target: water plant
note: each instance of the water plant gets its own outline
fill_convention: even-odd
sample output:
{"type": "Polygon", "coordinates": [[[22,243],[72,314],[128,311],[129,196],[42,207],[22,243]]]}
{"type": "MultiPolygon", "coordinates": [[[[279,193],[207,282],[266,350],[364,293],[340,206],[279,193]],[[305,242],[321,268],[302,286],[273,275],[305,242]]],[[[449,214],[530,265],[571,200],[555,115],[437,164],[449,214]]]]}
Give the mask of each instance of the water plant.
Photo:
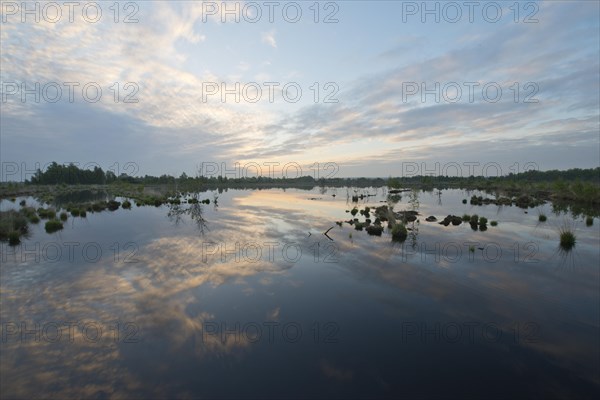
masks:
{"type": "Polygon", "coordinates": [[[21,242],[19,237],[28,232],[28,225],[27,218],[21,213],[14,210],[8,210],[10,211],[0,212],[0,240],[8,240],[10,245],[15,245],[21,242]]]}
{"type": "Polygon", "coordinates": [[[121,205],[121,203],[117,201],[113,200],[111,200],[107,203],[107,207],[110,211],[114,211],[118,209],[121,205]]]}
{"type": "Polygon", "coordinates": [[[47,233],[52,233],[57,231],[63,229],[63,223],[55,219],[50,219],[52,220],[47,221],[45,225],[45,229],[47,233]]]}
{"type": "Polygon", "coordinates": [[[15,246],[19,244],[20,242],[20,233],[16,231],[13,231],[8,234],[8,241],[10,246],[15,246]]]}
{"type": "Polygon", "coordinates": [[[569,251],[570,250],[575,246],[576,242],[576,237],[573,231],[570,227],[566,226],[564,226],[560,229],[559,233],[560,239],[560,247],[565,250],[569,251]]]}
{"type": "Polygon", "coordinates": [[[593,217],[591,216],[587,216],[586,221],[586,226],[592,226],[593,224],[593,217]]]}
{"type": "Polygon", "coordinates": [[[392,231],[392,240],[399,241],[405,241],[408,235],[408,232],[405,226],[401,223],[398,223],[393,226],[392,231]]]}

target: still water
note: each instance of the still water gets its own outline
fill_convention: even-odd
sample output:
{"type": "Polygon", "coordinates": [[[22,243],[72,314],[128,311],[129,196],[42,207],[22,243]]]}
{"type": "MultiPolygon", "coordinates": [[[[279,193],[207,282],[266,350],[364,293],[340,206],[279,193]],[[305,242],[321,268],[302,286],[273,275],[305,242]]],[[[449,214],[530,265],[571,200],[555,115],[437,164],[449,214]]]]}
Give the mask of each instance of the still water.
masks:
{"type": "MultiPolygon", "coordinates": [[[[1,243],[2,398],[102,398],[385,397],[502,398],[527,396],[592,398],[600,389],[600,328],[599,219],[588,227],[580,216],[552,210],[551,204],[525,210],[508,206],[462,204],[462,199],[478,193],[459,190],[421,192],[409,202],[408,192],[393,206],[395,211],[418,209],[420,215],[404,243],[393,243],[388,229],[378,238],[344,223],[341,227],[334,223],[350,219],[352,188],[318,188],[310,191],[297,189],[239,190],[199,194],[212,204],[147,206],[88,214],[86,218],[70,217],[62,231],[47,235],[42,223],[30,226],[31,235],[15,248],[1,243]],[[485,231],[473,231],[468,224],[443,226],[424,217],[468,213],[499,221],[485,231]],[[577,244],[571,252],[559,251],[558,230],[566,224],[575,230],[577,244]],[[549,216],[546,223],[537,222],[540,211],[549,216]]],[[[388,194],[379,187],[357,191],[375,195],[358,201],[359,208],[388,204],[388,194]]],[[[38,207],[34,198],[0,202],[0,209],[18,208],[19,200],[38,207]]]]}

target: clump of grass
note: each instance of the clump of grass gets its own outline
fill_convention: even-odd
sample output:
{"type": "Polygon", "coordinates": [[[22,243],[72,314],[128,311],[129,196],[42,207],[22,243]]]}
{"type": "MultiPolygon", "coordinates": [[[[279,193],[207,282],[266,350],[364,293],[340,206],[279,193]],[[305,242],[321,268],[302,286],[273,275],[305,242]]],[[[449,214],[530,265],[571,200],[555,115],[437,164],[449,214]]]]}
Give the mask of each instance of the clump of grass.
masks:
{"type": "Polygon", "coordinates": [[[56,218],[56,211],[52,209],[50,209],[38,208],[38,214],[40,218],[45,219],[52,219],[56,218]]]}
{"type": "Polygon", "coordinates": [[[129,200],[125,200],[122,204],[121,207],[124,209],[130,209],[131,207],[131,202],[129,200]]]}
{"type": "Polygon", "coordinates": [[[36,210],[32,207],[23,207],[20,211],[29,221],[30,222],[34,223],[38,223],[40,219],[39,218],[36,213],[36,210]]]}
{"type": "Polygon", "coordinates": [[[560,229],[560,247],[565,250],[569,251],[570,250],[575,246],[576,242],[576,237],[572,229],[566,226],[565,226],[560,229]]]}
{"type": "Polygon", "coordinates": [[[97,202],[93,204],[92,205],[92,210],[96,212],[101,211],[102,211],[107,208],[107,203],[105,202],[97,202]]]}
{"type": "Polygon", "coordinates": [[[79,216],[83,218],[86,218],[87,214],[88,213],[84,210],[82,210],[81,209],[80,214],[79,216]]]}
{"type": "Polygon", "coordinates": [[[107,203],[107,207],[110,211],[114,211],[118,209],[121,205],[121,203],[117,201],[113,200],[111,200],[107,203]]]}
{"type": "Polygon", "coordinates": [[[498,225],[498,222],[496,221],[492,221],[490,222],[491,226],[495,226],[494,227],[498,225]]]}
{"type": "Polygon", "coordinates": [[[547,220],[547,216],[545,214],[541,213],[540,212],[538,219],[541,222],[546,222],[547,220]]]}
{"type": "Polygon", "coordinates": [[[45,229],[47,233],[52,233],[57,231],[63,229],[63,223],[55,219],[51,220],[47,221],[45,225],[45,229]]]}
{"type": "Polygon", "coordinates": [[[399,241],[405,241],[408,235],[408,232],[405,226],[401,223],[398,223],[393,226],[392,231],[392,240],[399,241]]]}
{"type": "Polygon", "coordinates": [[[60,215],[60,220],[62,221],[66,221],[68,218],[68,214],[65,212],[61,212],[60,215]]]}
{"type": "Polygon", "coordinates": [[[71,215],[75,217],[79,216],[81,212],[78,208],[74,208],[72,209],[71,210],[71,215]]]}
{"type": "Polygon", "coordinates": [[[592,226],[593,224],[593,217],[591,216],[587,216],[586,221],[586,226],[592,226]]]}
{"type": "Polygon", "coordinates": [[[20,244],[20,233],[16,231],[13,231],[8,234],[8,241],[10,246],[15,246],[19,244],[20,244]]]}
{"type": "Polygon", "coordinates": [[[18,237],[28,232],[28,222],[26,217],[21,213],[14,210],[8,210],[10,211],[0,212],[0,240],[7,240],[15,242],[15,235],[18,237]]]}

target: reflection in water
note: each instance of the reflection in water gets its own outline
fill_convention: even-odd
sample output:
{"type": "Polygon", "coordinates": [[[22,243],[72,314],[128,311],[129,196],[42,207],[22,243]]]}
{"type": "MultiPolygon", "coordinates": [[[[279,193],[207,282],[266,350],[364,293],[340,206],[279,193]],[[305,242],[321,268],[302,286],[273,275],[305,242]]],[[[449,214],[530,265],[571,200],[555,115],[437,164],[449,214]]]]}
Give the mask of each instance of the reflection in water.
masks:
{"type": "MultiPolygon", "coordinates": [[[[15,333],[1,344],[2,397],[121,398],[278,397],[288,392],[300,397],[397,397],[401,394],[425,397],[484,397],[492,393],[499,397],[532,396],[591,398],[598,390],[599,279],[597,244],[600,235],[596,226],[578,229],[576,247],[569,254],[557,251],[556,226],[537,224],[537,215],[527,215],[519,208],[463,205],[464,191],[444,190],[444,206],[435,195],[420,196],[419,191],[408,192],[406,210],[434,216],[472,214],[499,219],[499,225],[484,232],[471,230],[468,224],[447,227],[422,220],[409,222],[411,241],[392,243],[388,229],[379,238],[332,222],[346,219],[352,195],[376,194],[359,200],[372,209],[391,199],[385,191],[346,189],[347,196],[320,196],[322,188],[311,191],[291,190],[224,191],[210,206],[186,204],[89,214],[85,224],[68,224],[61,234],[60,241],[96,242],[106,251],[98,262],[89,262],[78,252],[74,260],[23,259],[17,254],[3,260],[0,278],[2,323],[25,321],[28,326],[68,321],[96,323],[104,333],[100,341],[86,340],[78,330],[74,341],[23,340],[15,333]],[[115,257],[111,247],[114,242],[135,242],[139,249],[134,264],[115,257]],[[304,333],[298,341],[282,340],[281,328],[290,323],[298,324],[304,333]],[[256,340],[256,326],[278,328],[271,341],[265,329],[262,340],[256,340]],[[135,324],[137,342],[126,342],[128,321],[135,324]],[[120,323],[120,340],[113,340],[116,324],[120,323]],[[321,340],[336,331],[335,342],[321,340]],[[475,253],[467,250],[470,242],[477,242],[475,253]],[[326,246],[334,246],[334,251],[324,257],[326,246]],[[333,332],[315,329],[334,325],[333,332]],[[334,225],[328,234],[334,242],[321,234],[334,225]],[[255,327],[246,336],[243,326],[255,327]],[[203,235],[209,220],[210,235],[203,235]]],[[[35,226],[25,244],[29,250],[58,240],[35,226]]]]}
{"type": "MultiPolygon", "coordinates": [[[[177,226],[182,221],[182,217],[185,215],[189,216],[196,224],[199,233],[202,237],[207,229],[209,230],[205,219],[203,216],[203,206],[204,205],[197,201],[189,205],[173,204],[169,204],[168,216],[177,226]]],[[[214,209],[216,210],[218,206],[216,201],[213,201],[214,209]]],[[[196,196],[195,200],[199,200],[196,196]]]]}

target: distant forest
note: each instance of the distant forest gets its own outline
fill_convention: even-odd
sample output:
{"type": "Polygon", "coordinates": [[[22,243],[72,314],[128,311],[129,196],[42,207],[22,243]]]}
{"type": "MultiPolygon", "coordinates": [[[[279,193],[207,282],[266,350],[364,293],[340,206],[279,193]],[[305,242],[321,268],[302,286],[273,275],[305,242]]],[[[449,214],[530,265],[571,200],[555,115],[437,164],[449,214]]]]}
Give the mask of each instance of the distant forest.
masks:
{"type": "Polygon", "coordinates": [[[64,184],[69,185],[84,184],[110,184],[114,182],[121,182],[145,184],[206,184],[210,186],[263,185],[279,185],[318,186],[322,185],[339,186],[388,186],[392,188],[399,188],[405,185],[443,186],[466,185],[484,185],[508,183],[512,182],[519,183],[561,182],[572,183],[576,181],[600,184],[600,167],[589,169],[579,169],[539,171],[533,170],[516,174],[511,173],[505,176],[495,177],[472,176],[468,177],[434,176],[421,175],[406,177],[374,178],[324,178],[316,179],[311,176],[305,176],[294,178],[250,177],[241,177],[233,178],[225,176],[197,177],[189,177],[184,173],[178,177],[168,175],[135,177],[124,174],[117,176],[111,170],[103,171],[100,167],[96,167],[92,170],[78,168],[75,164],[63,165],[52,162],[45,171],[38,170],[27,184],[42,185],[49,185],[64,184]]]}

